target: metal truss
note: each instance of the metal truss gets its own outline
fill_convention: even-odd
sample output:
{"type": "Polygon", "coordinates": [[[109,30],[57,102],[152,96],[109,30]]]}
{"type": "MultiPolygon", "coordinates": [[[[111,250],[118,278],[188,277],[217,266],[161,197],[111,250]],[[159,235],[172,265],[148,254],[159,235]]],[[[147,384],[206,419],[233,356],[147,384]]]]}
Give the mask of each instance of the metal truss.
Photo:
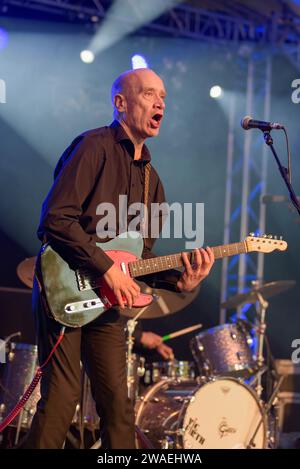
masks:
{"type": "MultiPolygon", "coordinates": [[[[261,13],[237,0],[216,0],[208,2],[190,1],[191,5],[186,2],[177,5],[152,22],[142,27],[150,31],[174,36],[220,43],[239,43],[244,42],[260,44],[274,44],[300,71],[300,18],[281,0],[277,0],[282,9],[273,15],[261,13]],[[204,4],[204,8],[199,7],[204,4]]],[[[98,24],[105,16],[113,0],[0,0],[1,12],[9,14],[15,12],[19,9],[35,10],[43,14],[50,14],[71,21],[98,24]]],[[[129,16],[123,20],[127,22],[135,15],[133,7],[129,16]]]]}
{"type": "MultiPolygon", "coordinates": [[[[263,197],[266,193],[267,179],[267,149],[261,134],[254,131],[244,131],[236,128],[236,118],[237,96],[233,93],[229,117],[229,127],[227,153],[227,164],[224,227],[224,244],[233,242],[237,239],[243,240],[250,232],[264,234],[265,230],[265,206],[262,202],[263,197]]],[[[241,91],[247,96],[244,105],[244,115],[260,115],[265,120],[269,121],[271,88],[272,64],[272,59],[270,54],[263,53],[259,56],[250,55],[239,62],[240,71],[244,76],[242,82],[245,83],[245,89],[241,91]]],[[[262,281],[263,275],[263,254],[250,254],[223,260],[222,271],[221,296],[221,303],[238,292],[244,292],[249,290],[252,281],[262,281]]],[[[226,310],[222,309],[220,315],[220,323],[226,322],[226,310]]]]}

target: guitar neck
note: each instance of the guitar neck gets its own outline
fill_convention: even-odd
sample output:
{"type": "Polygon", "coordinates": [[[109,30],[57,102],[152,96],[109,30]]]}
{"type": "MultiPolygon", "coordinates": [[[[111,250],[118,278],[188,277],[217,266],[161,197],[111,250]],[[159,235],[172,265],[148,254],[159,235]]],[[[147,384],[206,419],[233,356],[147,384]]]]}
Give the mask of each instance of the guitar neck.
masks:
{"type": "MultiPolygon", "coordinates": [[[[174,268],[178,268],[184,265],[182,260],[181,253],[180,253],[156,257],[148,259],[143,259],[136,261],[130,262],[129,265],[130,272],[132,277],[137,277],[143,275],[151,274],[157,272],[165,271],[174,268]]],[[[246,244],[243,240],[243,242],[234,243],[218,246],[213,247],[211,248],[214,254],[215,259],[218,259],[235,255],[241,254],[247,252],[246,244]]],[[[194,263],[194,252],[187,252],[188,258],[191,263],[194,263]]]]}

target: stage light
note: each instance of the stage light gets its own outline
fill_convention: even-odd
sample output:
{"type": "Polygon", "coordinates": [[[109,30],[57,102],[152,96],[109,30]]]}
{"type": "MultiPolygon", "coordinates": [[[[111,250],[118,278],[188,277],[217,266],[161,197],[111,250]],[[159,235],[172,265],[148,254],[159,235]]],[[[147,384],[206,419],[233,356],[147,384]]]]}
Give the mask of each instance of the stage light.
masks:
{"type": "Polygon", "coordinates": [[[136,54],[133,57],[132,55],[131,61],[132,65],[132,69],[148,68],[148,64],[146,60],[142,55],[136,54]]]}
{"type": "Polygon", "coordinates": [[[83,50],[82,52],[81,50],[80,56],[81,60],[85,63],[89,64],[93,62],[95,58],[94,53],[90,50],[83,50]]]}
{"type": "Polygon", "coordinates": [[[211,87],[210,92],[210,97],[215,98],[213,99],[220,98],[222,94],[222,92],[223,92],[221,87],[218,85],[214,85],[216,86],[211,87]]]}

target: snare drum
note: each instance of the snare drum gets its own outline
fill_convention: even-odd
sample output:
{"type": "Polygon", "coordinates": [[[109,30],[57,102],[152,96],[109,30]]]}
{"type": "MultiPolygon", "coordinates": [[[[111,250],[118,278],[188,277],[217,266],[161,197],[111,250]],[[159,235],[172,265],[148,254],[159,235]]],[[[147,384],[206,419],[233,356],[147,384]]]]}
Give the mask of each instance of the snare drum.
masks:
{"type": "MultiPolygon", "coordinates": [[[[267,444],[267,424],[257,396],[253,390],[235,378],[225,377],[209,381],[199,386],[193,381],[183,381],[171,379],[162,380],[150,388],[142,397],[136,406],[136,424],[149,440],[155,449],[246,449],[257,428],[258,430],[254,439],[255,449],[265,448],[267,444]]],[[[141,448],[142,444],[138,441],[137,446],[141,448]]]]}
{"type": "Polygon", "coordinates": [[[230,376],[246,378],[252,375],[256,368],[256,363],[250,347],[252,340],[243,324],[243,320],[233,324],[224,324],[204,331],[193,338],[190,343],[191,350],[198,367],[200,375],[209,376],[230,376]]]}

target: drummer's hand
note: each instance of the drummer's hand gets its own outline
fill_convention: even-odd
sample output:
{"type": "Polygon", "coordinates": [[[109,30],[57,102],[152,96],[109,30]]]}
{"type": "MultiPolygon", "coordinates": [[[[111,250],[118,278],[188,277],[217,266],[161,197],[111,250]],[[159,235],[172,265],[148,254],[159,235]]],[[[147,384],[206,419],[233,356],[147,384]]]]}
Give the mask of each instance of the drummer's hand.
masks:
{"type": "Polygon", "coordinates": [[[214,261],[214,255],[212,250],[208,246],[206,249],[202,248],[194,250],[195,256],[195,262],[192,266],[190,263],[187,255],[184,251],[182,254],[182,258],[185,268],[185,269],[177,283],[177,288],[181,291],[191,291],[202,281],[206,278],[210,271],[213,265],[214,261]]]}
{"type": "Polygon", "coordinates": [[[158,346],[162,344],[162,338],[158,335],[154,333],[150,332],[142,332],[141,338],[140,341],[143,346],[149,349],[154,349],[158,347],[158,346]]]}
{"type": "Polygon", "coordinates": [[[174,359],[174,354],[172,348],[164,344],[162,340],[162,337],[154,333],[150,332],[143,332],[140,340],[143,346],[149,349],[156,349],[157,352],[165,359],[174,359]]]}
{"type": "Polygon", "coordinates": [[[174,358],[174,356],[173,349],[165,344],[166,343],[163,343],[157,347],[156,350],[164,359],[169,360],[173,360],[174,358]]]}

